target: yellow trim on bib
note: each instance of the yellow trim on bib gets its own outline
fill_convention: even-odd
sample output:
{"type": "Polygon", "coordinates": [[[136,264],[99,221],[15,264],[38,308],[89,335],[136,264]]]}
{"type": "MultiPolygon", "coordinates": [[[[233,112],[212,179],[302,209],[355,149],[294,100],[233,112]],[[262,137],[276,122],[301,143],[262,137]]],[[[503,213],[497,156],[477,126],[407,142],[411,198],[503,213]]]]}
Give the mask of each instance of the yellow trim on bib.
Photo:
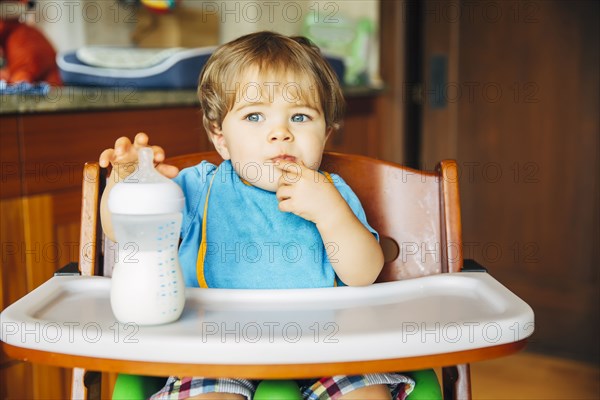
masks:
{"type": "Polygon", "coordinates": [[[207,192],[203,211],[202,228],[201,234],[202,236],[200,245],[198,253],[197,264],[197,278],[200,288],[208,288],[207,282],[206,282],[204,274],[204,263],[207,249],[206,238],[208,202],[208,200],[212,186],[212,185],[217,174],[218,167],[217,167],[209,185],[207,192]]]}

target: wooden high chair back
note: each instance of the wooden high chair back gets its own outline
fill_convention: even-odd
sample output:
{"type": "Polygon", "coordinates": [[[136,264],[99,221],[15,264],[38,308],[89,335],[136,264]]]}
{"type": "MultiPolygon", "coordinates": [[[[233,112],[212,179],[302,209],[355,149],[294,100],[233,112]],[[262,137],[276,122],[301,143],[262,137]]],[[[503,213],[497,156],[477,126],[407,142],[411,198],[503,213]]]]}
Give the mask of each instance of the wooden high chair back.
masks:
{"type": "MultiPolygon", "coordinates": [[[[350,186],[361,201],[370,225],[379,232],[386,262],[377,282],[400,280],[445,272],[457,272],[462,269],[463,261],[462,256],[461,221],[458,182],[457,162],[450,160],[442,161],[433,172],[418,171],[395,164],[363,156],[334,153],[325,153],[321,166],[322,170],[340,175],[350,186]]],[[[87,163],[84,169],[80,258],[80,270],[83,275],[101,274],[101,234],[98,213],[102,184],[101,172],[97,163],[87,163]]],[[[468,364],[444,369],[444,391],[451,397],[470,398],[468,364]]],[[[222,160],[216,152],[205,152],[169,158],[166,163],[174,165],[181,169],[195,165],[204,160],[218,165],[222,160]]],[[[74,374],[74,390],[79,387],[78,398],[82,398],[86,388],[80,383],[84,375],[84,370],[76,370],[74,374]]]]}

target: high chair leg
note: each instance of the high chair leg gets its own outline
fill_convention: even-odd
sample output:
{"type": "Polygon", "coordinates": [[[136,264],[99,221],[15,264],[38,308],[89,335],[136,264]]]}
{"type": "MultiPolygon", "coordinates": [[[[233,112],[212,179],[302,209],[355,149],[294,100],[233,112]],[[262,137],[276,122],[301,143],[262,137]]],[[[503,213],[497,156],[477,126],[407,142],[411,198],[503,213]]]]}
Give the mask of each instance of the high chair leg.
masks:
{"type": "Polygon", "coordinates": [[[76,400],[93,400],[101,398],[101,374],[98,372],[90,371],[80,368],[74,368],[73,370],[71,394],[71,399],[76,400]]]}
{"type": "Polygon", "coordinates": [[[442,368],[444,400],[471,400],[470,369],[469,364],[461,364],[455,366],[442,368]]]}

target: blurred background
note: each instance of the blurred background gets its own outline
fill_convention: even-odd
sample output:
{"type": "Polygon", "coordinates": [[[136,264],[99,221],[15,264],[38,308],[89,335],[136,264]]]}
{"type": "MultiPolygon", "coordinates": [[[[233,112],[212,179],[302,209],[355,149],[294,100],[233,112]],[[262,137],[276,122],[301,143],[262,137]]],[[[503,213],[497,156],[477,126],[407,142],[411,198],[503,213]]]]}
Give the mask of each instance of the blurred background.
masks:
{"type": "MultiPolygon", "coordinates": [[[[525,353],[499,361],[472,365],[476,398],[600,398],[599,379],[599,174],[599,3],[595,1],[489,1],[485,0],[413,1],[232,1],[220,2],[183,0],[157,6],[138,1],[63,1],[41,0],[19,15],[19,21],[40,30],[60,55],[97,45],[154,49],[213,46],[253,31],[266,29],[308,35],[329,54],[343,61],[348,112],[344,127],[329,143],[330,150],[364,154],[422,169],[433,169],[441,159],[456,158],[460,169],[464,256],[484,264],[492,275],[534,308],[537,328],[525,353]],[[505,390],[515,379],[525,385],[516,393],[505,390]]],[[[93,159],[117,137],[145,131],[171,155],[209,149],[193,88],[157,88],[143,91],[132,84],[121,89],[93,86],[75,88],[66,81],[42,95],[1,95],[0,124],[2,175],[0,194],[2,258],[0,308],[4,308],[50,277],[57,268],[77,258],[81,164],[93,159]]],[[[0,369],[2,398],[66,398],[70,371],[2,359],[0,369]]]]}

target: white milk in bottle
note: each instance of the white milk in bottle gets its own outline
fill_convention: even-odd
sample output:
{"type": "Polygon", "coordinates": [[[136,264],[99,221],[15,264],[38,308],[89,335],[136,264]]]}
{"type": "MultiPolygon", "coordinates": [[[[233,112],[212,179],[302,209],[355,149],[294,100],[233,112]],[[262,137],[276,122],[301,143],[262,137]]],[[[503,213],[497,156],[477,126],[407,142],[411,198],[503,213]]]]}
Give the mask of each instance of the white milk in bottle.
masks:
{"type": "Polygon", "coordinates": [[[177,320],[183,311],[185,296],[183,279],[178,259],[178,245],[184,200],[183,192],[178,185],[156,171],[153,165],[153,151],[149,148],[141,148],[139,152],[139,168],[124,180],[113,187],[108,199],[108,208],[111,214],[117,248],[111,286],[111,306],[116,319],[123,323],[132,323],[142,325],[152,325],[168,323],[177,320]]]}

